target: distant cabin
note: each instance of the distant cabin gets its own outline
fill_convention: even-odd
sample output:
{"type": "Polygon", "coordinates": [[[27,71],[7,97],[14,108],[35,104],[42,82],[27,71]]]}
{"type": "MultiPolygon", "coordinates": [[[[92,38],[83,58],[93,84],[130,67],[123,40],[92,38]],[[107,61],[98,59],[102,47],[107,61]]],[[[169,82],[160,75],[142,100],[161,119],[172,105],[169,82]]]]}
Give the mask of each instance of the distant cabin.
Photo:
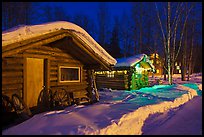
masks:
{"type": "MultiPolygon", "coordinates": [[[[10,97],[14,94],[18,94],[24,101],[29,108],[37,106],[40,100],[41,92],[44,88],[48,92],[49,88],[54,92],[61,88],[65,89],[69,94],[69,98],[71,103],[84,97],[85,98],[92,99],[93,91],[96,87],[94,77],[94,71],[99,70],[105,70],[110,71],[117,61],[111,56],[82,28],[70,22],[59,21],[50,23],[30,26],[22,26],[8,30],[2,33],[2,94],[6,95],[10,97]]],[[[49,94],[47,92],[45,96],[49,94]]]]}
{"type": "Polygon", "coordinates": [[[153,74],[158,75],[160,75],[158,76],[163,75],[163,71],[164,67],[163,69],[164,63],[164,62],[161,56],[160,57],[158,53],[152,53],[154,54],[150,54],[149,58],[150,62],[154,65],[155,69],[155,73],[153,74]]]}
{"type": "Polygon", "coordinates": [[[138,55],[137,55],[125,58],[121,58],[115,59],[118,61],[117,62],[112,71],[97,71],[96,74],[96,81],[97,87],[98,89],[107,88],[122,90],[133,90],[148,86],[148,76],[149,74],[154,72],[155,71],[154,67],[151,63],[148,56],[145,54],[140,54],[138,55]]]}
{"type": "MultiPolygon", "coordinates": [[[[150,62],[154,65],[155,69],[155,71],[154,75],[160,76],[163,75],[164,65],[164,60],[161,56],[160,57],[158,53],[153,53],[151,54],[150,54],[149,58],[150,62]]],[[[177,60],[174,64],[174,72],[172,73],[177,74],[181,74],[181,62],[177,60]]]]}

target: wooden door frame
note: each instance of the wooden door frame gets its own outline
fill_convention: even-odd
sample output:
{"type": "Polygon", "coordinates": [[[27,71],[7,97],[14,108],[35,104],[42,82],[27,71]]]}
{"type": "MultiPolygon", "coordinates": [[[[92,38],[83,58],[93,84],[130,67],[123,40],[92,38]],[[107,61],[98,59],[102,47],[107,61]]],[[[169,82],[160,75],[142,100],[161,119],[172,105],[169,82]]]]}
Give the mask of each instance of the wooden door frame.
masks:
{"type": "Polygon", "coordinates": [[[23,62],[23,91],[22,95],[23,101],[27,103],[27,90],[26,92],[27,86],[27,58],[43,59],[44,61],[43,60],[44,68],[43,66],[44,70],[44,76],[43,74],[44,80],[43,78],[45,88],[46,88],[46,91],[48,91],[47,89],[50,88],[50,79],[49,81],[50,77],[50,59],[46,58],[28,57],[30,56],[26,57],[24,57],[23,62]]]}

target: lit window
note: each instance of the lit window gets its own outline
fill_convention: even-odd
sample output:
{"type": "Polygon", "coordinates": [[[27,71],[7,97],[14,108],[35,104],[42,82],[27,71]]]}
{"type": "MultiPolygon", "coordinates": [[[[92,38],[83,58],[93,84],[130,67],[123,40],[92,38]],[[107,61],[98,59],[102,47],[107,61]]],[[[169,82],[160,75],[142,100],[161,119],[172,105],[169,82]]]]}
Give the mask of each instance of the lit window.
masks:
{"type": "Polygon", "coordinates": [[[158,70],[157,68],[156,73],[159,73],[159,69],[158,70]]]}
{"type": "Polygon", "coordinates": [[[114,71],[110,72],[108,70],[107,75],[107,77],[114,77],[114,71]]]}
{"type": "Polygon", "coordinates": [[[59,82],[80,82],[80,67],[72,67],[60,66],[59,69],[59,82]]]}
{"type": "Polygon", "coordinates": [[[180,68],[180,66],[176,66],[176,69],[179,70],[180,68]]]}

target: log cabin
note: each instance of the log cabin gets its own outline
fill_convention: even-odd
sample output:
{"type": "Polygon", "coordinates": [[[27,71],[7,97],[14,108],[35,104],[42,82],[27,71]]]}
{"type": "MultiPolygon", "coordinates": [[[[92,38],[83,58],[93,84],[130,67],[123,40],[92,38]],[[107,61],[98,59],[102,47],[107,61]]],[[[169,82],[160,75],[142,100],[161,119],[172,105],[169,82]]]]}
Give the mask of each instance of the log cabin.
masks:
{"type": "Polygon", "coordinates": [[[148,77],[151,73],[155,73],[155,71],[154,67],[150,61],[148,56],[145,54],[139,54],[137,55],[125,58],[120,58],[116,59],[117,61],[116,65],[114,66],[112,71],[97,71],[95,72],[96,78],[96,84],[98,89],[107,88],[115,89],[120,90],[133,90],[140,89],[140,88],[148,86],[149,82],[148,81],[148,77]]]}
{"type": "Polygon", "coordinates": [[[155,68],[155,72],[154,75],[160,76],[164,73],[163,72],[164,61],[162,60],[164,60],[161,56],[160,57],[158,53],[154,53],[150,54],[150,55],[149,59],[152,64],[153,64],[155,68]]]}
{"type": "Polygon", "coordinates": [[[82,28],[72,23],[63,21],[57,21],[38,25],[22,26],[13,28],[9,30],[2,32],[2,94],[6,95],[10,98],[14,93],[20,96],[28,107],[31,108],[38,106],[40,94],[44,88],[46,95],[49,95],[48,91],[50,89],[54,90],[62,88],[67,91],[72,102],[77,99],[80,99],[84,97],[92,100],[94,80],[94,71],[99,70],[111,70],[112,66],[116,64],[116,60],[110,55],[82,28]]]}

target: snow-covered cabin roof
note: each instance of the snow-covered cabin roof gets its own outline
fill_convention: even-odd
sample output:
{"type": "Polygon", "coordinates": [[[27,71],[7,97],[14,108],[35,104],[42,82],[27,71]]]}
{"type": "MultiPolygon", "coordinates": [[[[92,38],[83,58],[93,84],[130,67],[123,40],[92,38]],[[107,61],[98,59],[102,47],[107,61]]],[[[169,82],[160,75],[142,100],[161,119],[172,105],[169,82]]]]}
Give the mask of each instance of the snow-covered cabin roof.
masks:
{"type": "Polygon", "coordinates": [[[117,61],[117,65],[116,63],[115,67],[124,67],[133,66],[143,59],[143,58],[148,55],[144,54],[139,54],[137,55],[132,56],[130,57],[118,58],[116,59],[117,61]]]}
{"type": "Polygon", "coordinates": [[[145,54],[137,54],[139,55],[130,56],[132,57],[120,58],[116,59],[117,61],[116,65],[114,66],[117,67],[127,67],[134,66],[139,62],[143,60],[145,58],[146,58],[146,62],[150,65],[153,70],[154,68],[154,67],[151,63],[150,61],[149,63],[148,56],[145,54]]]}
{"type": "Polygon", "coordinates": [[[79,39],[85,43],[86,48],[91,49],[93,50],[95,54],[96,54],[101,58],[107,63],[110,65],[114,65],[116,64],[116,60],[99,45],[85,30],[78,26],[72,23],[64,21],[56,21],[58,22],[53,22],[37,25],[31,25],[19,26],[8,30],[3,32],[2,35],[2,48],[4,52],[5,47],[17,42],[21,42],[21,41],[30,39],[36,37],[37,37],[54,32],[62,29],[66,30],[70,30],[68,31],[73,34],[79,39]]]}

